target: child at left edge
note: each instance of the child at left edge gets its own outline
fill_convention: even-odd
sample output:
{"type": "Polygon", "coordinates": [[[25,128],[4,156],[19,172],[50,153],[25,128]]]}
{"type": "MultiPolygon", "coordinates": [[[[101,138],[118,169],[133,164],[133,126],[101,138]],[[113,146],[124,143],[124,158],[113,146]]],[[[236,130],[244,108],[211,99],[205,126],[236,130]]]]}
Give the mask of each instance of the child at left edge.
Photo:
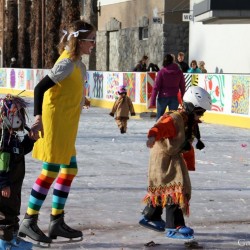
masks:
{"type": "Polygon", "coordinates": [[[130,98],[130,97],[127,96],[127,93],[126,86],[120,86],[118,92],[119,96],[117,100],[116,100],[110,113],[108,114],[113,117],[116,115],[115,119],[118,127],[119,128],[121,133],[123,134],[126,133],[127,129],[127,122],[129,118],[129,111],[131,115],[131,116],[135,116],[135,113],[133,104],[130,98]]]}
{"type": "Polygon", "coordinates": [[[20,97],[8,94],[6,97],[0,99],[0,250],[4,250],[8,249],[15,250],[20,250],[24,249],[28,250],[32,249],[32,243],[20,239],[17,235],[19,228],[19,219],[21,203],[21,194],[22,186],[25,174],[25,155],[32,151],[35,141],[31,139],[25,130],[29,131],[29,129],[26,125],[25,117],[27,116],[26,109],[28,103],[20,97]]]}

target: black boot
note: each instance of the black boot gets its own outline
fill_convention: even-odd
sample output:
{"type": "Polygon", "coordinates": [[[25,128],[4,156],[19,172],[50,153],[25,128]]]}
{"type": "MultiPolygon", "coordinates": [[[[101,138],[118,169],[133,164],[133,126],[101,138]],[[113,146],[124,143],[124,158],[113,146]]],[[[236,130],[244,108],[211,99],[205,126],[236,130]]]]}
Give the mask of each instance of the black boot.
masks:
{"type": "Polygon", "coordinates": [[[56,239],[57,237],[58,236],[66,238],[79,238],[83,236],[82,232],[81,231],[70,228],[64,221],[64,213],[59,215],[54,216],[52,215],[50,216],[49,233],[49,237],[52,239],[56,239]]]}
{"type": "Polygon", "coordinates": [[[51,239],[44,234],[38,226],[37,223],[38,219],[38,215],[31,215],[25,214],[25,216],[21,224],[18,232],[18,236],[22,237],[26,237],[27,236],[34,240],[38,242],[49,243],[53,242],[52,241],[51,239]]]}
{"type": "Polygon", "coordinates": [[[127,133],[126,132],[125,130],[124,127],[121,127],[120,130],[121,134],[127,133]]]}

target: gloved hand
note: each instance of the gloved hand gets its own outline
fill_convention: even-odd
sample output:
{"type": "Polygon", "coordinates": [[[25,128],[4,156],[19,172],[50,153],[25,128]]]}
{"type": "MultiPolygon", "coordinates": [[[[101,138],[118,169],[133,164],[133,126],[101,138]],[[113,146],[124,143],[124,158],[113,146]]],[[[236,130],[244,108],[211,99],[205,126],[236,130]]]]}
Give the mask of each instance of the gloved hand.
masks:
{"type": "Polygon", "coordinates": [[[41,137],[45,136],[44,135],[42,120],[42,116],[40,115],[36,115],[35,118],[35,120],[32,126],[31,127],[29,134],[30,138],[34,140],[36,140],[40,138],[39,134],[39,130],[41,133],[41,137]]]}
{"type": "Polygon", "coordinates": [[[196,145],[196,149],[202,150],[205,146],[203,142],[200,140],[198,140],[196,145]]]}
{"type": "Polygon", "coordinates": [[[110,116],[114,117],[114,115],[111,111],[109,114],[110,116]]]}
{"type": "Polygon", "coordinates": [[[135,113],[131,113],[131,116],[135,116],[136,114],[135,113]]]}

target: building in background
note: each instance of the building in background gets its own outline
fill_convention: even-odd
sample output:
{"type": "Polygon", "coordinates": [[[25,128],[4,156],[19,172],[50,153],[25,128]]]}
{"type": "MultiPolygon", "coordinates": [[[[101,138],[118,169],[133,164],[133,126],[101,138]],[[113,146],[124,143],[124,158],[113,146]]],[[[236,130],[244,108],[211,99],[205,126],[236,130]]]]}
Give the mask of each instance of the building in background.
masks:
{"type": "MultiPolygon", "coordinates": [[[[79,5],[81,17],[97,26],[97,38],[96,51],[92,52],[90,60],[84,58],[86,64],[90,70],[121,71],[131,71],[143,55],[147,55],[150,61],[161,67],[163,58],[166,53],[176,54],[180,51],[185,52],[185,60],[189,63],[192,59],[205,61],[206,67],[209,73],[249,73],[250,69],[250,37],[249,33],[250,23],[250,0],[244,0],[109,0],[84,0],[74,1],[64,0],[60,1],[40,0],[0,0],[0,67],[9,67],[11,57],[16,57],[20,68],[50,68],[57,56],[56,51],[56,45],[62,35],[60,17],[64,21],[69,19],[65,13],[75,6],[79,5]],[[53,8],[45,8],[54,4],[59,5],[55,12],[53,8]],[[36,28],[36,35],[31,29],[35,24],[41,28],[36,28]],[[189,18],[184,20],[183,16],[189,18]],[[46,21],[48,17],[50,22],[46,21]]],[[[79,18],[70,14],[73,18],[79,18]]]]}
{"type": "Polygon", "coordinates": [[[96,54],[96,66],[97,70],[117,71],[131,71],[144,54],[149,57],[149,61],[157,64],[161,66],[165,53],[171,53],[176,54],[181,51],[188,55],[189,31],[189,23],[182,21],[182,13],[189,11],[189,0],[103,0],[99,0],[100,10],[98,18],[98,28],[96,54]]]}
{"type": "MultiPolygon", "coordinates": [[[[131,71],[144,54],[148,56],[150,61],[161,66],[165,53],[171,53],[176,54],[182,50],[188,57],[189,27],[188,22],[182,22],[182,13],[189,11],[189,0],[98,0],[79,0],[80,12],[81,17],[97,26],[97,39],[96,54],[93,50],[90,61],[86,63],[91,70],[131,71]]],[[[68,5],[72,2],[64,0],[60,3],[47,0],[23,0],[23,2],[31,3],[31,8],[26,10],[31,15],[29,24],[41,26],[36,31],[38,34],[31,32],[29,27],[20,25],[20,7],[22,2],[18,0],[0,0],[0,53],[1,58],[0,63],[0,67],[8,67],[9,63],[11,57],[15,56],[21,67],[33,68],[35,67],[44,68],[51,67],[54,59],[48,58],[51,55],[56,58],[56,53],[55,49],[49,50],[47,34],[53,32],[57,32],[52,39],[55,45],[62,34],[60,31],[61,27],[57,29],[51,27],[55,22],[47,22],[46,18],[50,17],[52,9],[58,15],[62,16],[62,22],[65,21],[64,15],[65,3],[68,5]],[[20,41],[11,38],[17,37],[15,32],[20,33],[20,26],[25,33],[22,38],[29,38],[30,45],[28,45],[31,56],[25,64],[20,60],[23,48],[20,55],[20,41]],[[15,6],[11,9],[16,10],[18,18],[13,18],[12,13],[10,16],[9,6],[15,6]],[[52,8],[47,9],[48,4],[53,5],[58,4],[57,12],[52,8]],[[18,45],[12,46],[7,42],[9,38],[18,45]],[[10,28],[9,25],[11,20],[17,20],[10,28]],[[36,49],[32,48],[35,44],[36,49]]],[[[26,43],[21,42],[22,46],[25,48],[26,43]]],[[[17,39],[21,40],[19,34],[17,39]]],[[[73,0],[72,3],[77,4],[73,0]]],[[[55,18],[60,22],[59,18],[55,18]]]]}
{"type": "Polygon", "coordinates": [[[194,16],[194,20],[190,22],[189,45],[189,61],[195,59],[198,61],[205,61],[207,69],[209,73],[250,73],[250,32],[250,0],[190,0],[190,13],[194,16]]]}

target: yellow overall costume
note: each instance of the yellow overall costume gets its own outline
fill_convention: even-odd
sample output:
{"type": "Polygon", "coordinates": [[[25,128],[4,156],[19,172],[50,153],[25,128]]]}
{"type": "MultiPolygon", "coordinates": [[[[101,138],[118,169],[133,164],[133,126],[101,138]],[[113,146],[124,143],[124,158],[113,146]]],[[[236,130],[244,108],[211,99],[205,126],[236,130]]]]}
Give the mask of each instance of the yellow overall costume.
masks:
{"type": "MultiPolygon", "coordinates": [[[[35,158],[45,162],[59,164],[69,164],[71,157],[76,155],[75,144],[81,110],[80,104],[83,97],[83,85],[84,81],[82,71],[82,69],[75,64],[72,73],[67,77],[45,92],[43,101],[42,112],[42,117],[44,133],[44,137],[37,140],[34,147],[32,156],[35,158]]],[[[65,50],[59,58],[56,63],[66,58],[69,58],[69,53],[65,50]]]]}

